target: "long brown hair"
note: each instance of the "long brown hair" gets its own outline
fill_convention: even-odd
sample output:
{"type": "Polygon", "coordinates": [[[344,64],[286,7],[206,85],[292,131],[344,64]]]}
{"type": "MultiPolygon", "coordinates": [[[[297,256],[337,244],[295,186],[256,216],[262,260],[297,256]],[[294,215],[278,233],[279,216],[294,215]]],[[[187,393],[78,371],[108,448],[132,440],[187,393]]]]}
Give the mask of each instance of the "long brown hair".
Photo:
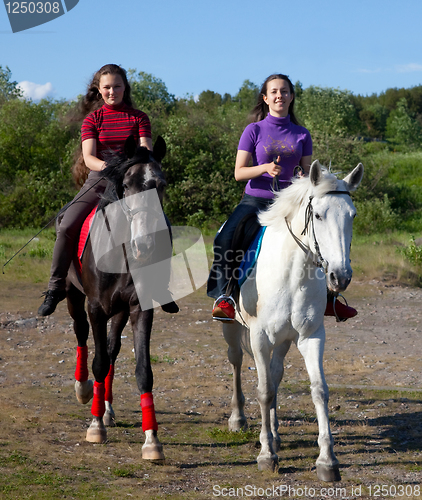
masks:
{"type": "MultiPolygon", "coordinates": [[[[118,75],[122,78],[125,88],[123,98],[123,102],[133,108],[131,97],[131,88],[127,78],[126,72],[122,67],[115,64],[107,64],[100,68],[93,76],[87,88],[87,91],[80,104],[79,107],[77,120],[81,121],[92,112],[102,107],[104,103],[103,99],[99,91],[100,80],[103,75],[118,75]]],[[[90,170],[86,166],[83,158],[81,141],[75,153],[74,162],[72,168],[72,174],[75,184],[81,187],[85,182],[90,170]]]]}
{"type": "Polygon", "coordinates": [[[281,74],[272,74],[265,80],[262,86],[259,94],[257,103],[250,114],[249,118],[251,122],[257,122],[265,119],[269,112],[269,106],[265,102],[263,98],[267,93],[268,83],[276,79],[280,79],[285,81],[288,83],[290,92],[292,94],[293,98],[289,106],[289,113],[291,122],[297,125],[300,125],[295,115],[294,110],[295,96],[294,87],[291,81],[288,76],[281,74]]]}

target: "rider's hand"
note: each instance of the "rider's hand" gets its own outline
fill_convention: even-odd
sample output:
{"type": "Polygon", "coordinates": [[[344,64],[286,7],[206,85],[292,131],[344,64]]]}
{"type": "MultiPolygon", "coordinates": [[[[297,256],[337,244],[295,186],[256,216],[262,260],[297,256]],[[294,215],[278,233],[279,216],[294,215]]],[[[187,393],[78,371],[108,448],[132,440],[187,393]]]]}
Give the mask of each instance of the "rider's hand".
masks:
{"type": "Polygon", "coordinates": [[[282,169],[282,167],[277,163],[281,160],[280,156],[276,156],[278,157],[274,157],[274,161],[268,164],[267,173],[272,177],[274,177],[280,174],[282,169]]]}

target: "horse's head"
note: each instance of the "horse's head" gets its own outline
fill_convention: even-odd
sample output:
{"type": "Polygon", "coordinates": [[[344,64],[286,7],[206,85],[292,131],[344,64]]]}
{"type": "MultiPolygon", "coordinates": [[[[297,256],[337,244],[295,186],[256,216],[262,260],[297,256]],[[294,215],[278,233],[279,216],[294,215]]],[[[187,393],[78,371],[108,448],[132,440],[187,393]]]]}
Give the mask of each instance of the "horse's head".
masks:
{"type": "Polygon", "coordinates": [[[166,183],[160,162],[166,154],[166,145],[163,137],[158,137],[152,152],[143,147],[137,147],[133,136],[129,136],[125,143],[124,150],[124,156],[116,157],[107,162],[107,166],[103,171],[103,175],[114,184],[120,206],[123,211],[130,226],[130,244],[134,260],[144,262],[150,258],[155,248],[155,236],[157,231],[167,230],[164,214],[162,210],[162,204],[166,183]]]}
{"type": "Polygon", "coordinates": [[[352,230],[353,220],[356,214],[356,210],[351,199],[350,195],[359,185],[362,179],[364,169],[361,163],[347,176],[342,180],[337,179],[334,175],[323,170],[318,161],[314,161],[310,169],[309,177],[312,187],[307,208],[307,229],[309,233],[309,246],[316,255],[325,271],[327,279],[327,285],[333,292],[341,292],[346,289],[352,279],[352,269],[350,263],[350,250],[352,238],[352,230]]]}

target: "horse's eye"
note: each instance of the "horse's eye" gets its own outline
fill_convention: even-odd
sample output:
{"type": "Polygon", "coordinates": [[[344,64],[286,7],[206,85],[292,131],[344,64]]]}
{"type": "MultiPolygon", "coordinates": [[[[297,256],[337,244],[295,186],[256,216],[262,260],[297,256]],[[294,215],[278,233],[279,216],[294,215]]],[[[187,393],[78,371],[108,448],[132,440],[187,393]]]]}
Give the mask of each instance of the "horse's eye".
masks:
{"type": "Polygon", "coordinates": [[[317,220],[322,220],[322,217],[317,213],[316,212],[315,217],[317,220]]]}

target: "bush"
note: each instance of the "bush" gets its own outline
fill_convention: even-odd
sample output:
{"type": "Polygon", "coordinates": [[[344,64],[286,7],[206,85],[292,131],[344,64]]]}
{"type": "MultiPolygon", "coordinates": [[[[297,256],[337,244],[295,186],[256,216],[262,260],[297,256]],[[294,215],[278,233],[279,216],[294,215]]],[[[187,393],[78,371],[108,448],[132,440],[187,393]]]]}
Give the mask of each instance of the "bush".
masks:
{"type": "Polygon", "coordinates": [[[398,228],[400,220],[398,214],[394,212],[387,194],[385,194],[382,200],[374,198],[369,200],[361,201],[356,201],[355,205],[357,209],[357,216],[354,222],[354,230],[359,234],[364,234],[390,232],[398,228]]]}
{"type": "Polygon", "coordinates": [[[422,246],[418,246],[416,245],[414,236],[411,236],[409,246],[402,248],[398,248],[398,250],[403,256],[407,260],[414,266],[422,266],[422,246]]]}

